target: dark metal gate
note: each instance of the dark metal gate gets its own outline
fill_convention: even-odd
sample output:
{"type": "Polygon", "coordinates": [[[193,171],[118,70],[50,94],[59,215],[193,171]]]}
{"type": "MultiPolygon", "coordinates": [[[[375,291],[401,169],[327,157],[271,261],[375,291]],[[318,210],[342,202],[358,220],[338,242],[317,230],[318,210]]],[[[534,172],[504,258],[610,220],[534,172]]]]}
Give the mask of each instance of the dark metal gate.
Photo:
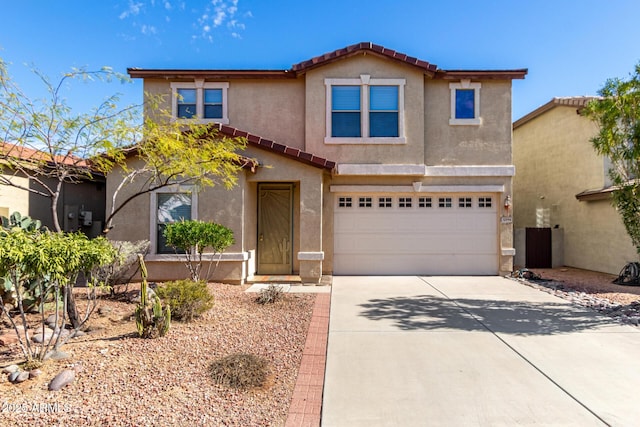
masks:
{"type": "Polygon", "coordinates": [[[530,268],[552,268],[552,261],[551,228],[526,228],[526,246],[525,267],[530,268]]]}

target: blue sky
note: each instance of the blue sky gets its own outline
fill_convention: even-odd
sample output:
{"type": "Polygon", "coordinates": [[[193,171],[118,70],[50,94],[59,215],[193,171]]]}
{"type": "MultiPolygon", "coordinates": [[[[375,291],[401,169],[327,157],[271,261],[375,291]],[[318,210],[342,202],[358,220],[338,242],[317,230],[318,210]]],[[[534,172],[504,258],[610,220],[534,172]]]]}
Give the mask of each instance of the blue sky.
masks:
{"type": "MultiPolygon", "coordinates": [[[[289,69],[291,65],[321,54],[362,41],[370,41],[430,62],[444,69],[500,69],[529,68],[526,80],[515,80],[513,88],[513,120],[558,96],[594,95],[608,77],[627,77],[640,59],[640,2],[636,0],[499,0],[442,2],[429,0],[394,1],[308,0],[117,0],[109,1],[65,0],[0,0],[0,57],[10,63],[9,73],[29,96],[36,98],[42,95],[42,88],[29,70],[31,64],[55,80],[72,67],[95,69],[107,65],[124,74],[128,67],[155,68],[267,69],[289,69]]],[[[73,85],[66,94],[73,108],[86,109],[97,105],[109,94],[122,93],[121,105],[141,102],[142,82],[135,81],[128,85],[73,85]]]]}

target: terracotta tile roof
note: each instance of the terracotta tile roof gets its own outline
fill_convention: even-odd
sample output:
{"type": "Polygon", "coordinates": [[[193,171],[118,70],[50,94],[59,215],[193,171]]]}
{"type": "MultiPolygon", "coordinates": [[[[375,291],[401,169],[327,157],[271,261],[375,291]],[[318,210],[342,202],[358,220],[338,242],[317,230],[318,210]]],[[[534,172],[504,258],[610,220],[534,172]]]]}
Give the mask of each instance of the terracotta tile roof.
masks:
{"type": "Polygon", "coordinates": [[[57,163],[80,167],[89,167],[88,161],[79,157],[69,154],[63,156],[59,155],[53,156],[46,152],[22,146],[15,145],[5,142],[0,142],[0,157],[10,157],[22,160],[37,162],[57,163]]]}
{"type": "Polygon", "coordinates": [[[419,68],[424,74],[432,78],[453,80],[458,79],[522,79],[528,73],[527,69],[501,70],[443,70],[428,62],[388,48],[369,42],[361,42],[317,56],[293,65],[289,70],[192,70],[127,68],[127,72],[131,78],[192,79],[198,78],[207,79],[281,79],[296,78],[310,70],[342,59],[365,53],[388,59],[419,68]]]}
{"type": "Polygon", "coordinates": [[[558,106],[574,107],[578,110],[586,106],[588,102],[594,99],[598,99],[600,97],[592,96],[578,96],[574,97],[554,97],[547,103],[529,113],[517,120],[513,124],[513,130],[532,120],[550,110],[558,106]]]}
{"type": "Polygon", "coordinates": [[[246,138],[249,145],[276,153],[292,159],[312,166],[329,170],[333,170],[337,166],[335,162],[312,154],[293,147],[287,146],[238,129],[233,127],[219,124],[213,126],[222,134],[231,137],[242,137],[246,138]]]}
{"type": "Polygon", "coordinates": [[[375,55],[388,58],[420,68],[427,74],[432,75],[436,72],[437,66],[428,62],[369,42],[362,42],[350,46],[327,53],[293,65],[292,70],[297,73],[303,73],[311,69],[345,58],[365,52],[371,53],[375,55]]]}

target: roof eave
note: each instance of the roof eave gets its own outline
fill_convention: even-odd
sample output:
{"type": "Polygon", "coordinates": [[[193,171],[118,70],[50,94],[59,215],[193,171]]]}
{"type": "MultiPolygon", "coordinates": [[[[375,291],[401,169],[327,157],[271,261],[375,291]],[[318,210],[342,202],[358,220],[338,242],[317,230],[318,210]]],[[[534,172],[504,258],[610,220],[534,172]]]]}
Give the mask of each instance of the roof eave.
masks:
{"type": "Polygon", "coordinates": [[[178,79],[192,80],[195,79],[289,79],[297,77],[295,73],[290,70],[191,70],[169,69],[150,69],[128,68],[127,72],[131,78],[140,78],[144,79],[148,78],[165,79],[169,80],[178,79]]]}
{"type": "Polygon", "coordinates": [[[435,79],[452,80],[468,79],[477,80],[505,80],[524,79],[528,72],[528,69],[513,69],[511,70],[438,70],[434,77],[435,79]]]}

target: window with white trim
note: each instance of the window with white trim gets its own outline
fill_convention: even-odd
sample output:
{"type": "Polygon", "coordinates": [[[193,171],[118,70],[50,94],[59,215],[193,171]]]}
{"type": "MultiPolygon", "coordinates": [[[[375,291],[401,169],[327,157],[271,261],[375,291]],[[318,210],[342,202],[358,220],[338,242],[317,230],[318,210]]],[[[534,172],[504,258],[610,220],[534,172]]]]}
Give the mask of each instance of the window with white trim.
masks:
{"type": "Polygon", "coordinates": [[[449,197],[442,197],[438,199],[438,207],[441,208],[451,208],[452,206],[452,199],[449,197]]]}
{"type": "Polygon", "coordinates": [[[450,125],[479,125],[483,123],[480,115],[480,93],[481,83],[471,83],[469,79],[464,79],[457,83],[449,83],[451,94],[451,116],[449,122],[450,125]]]}
{"type": "Polygon", "coordinates": [[[362,75],[358,79],[325,79],[327,105],[326,110],[326,132],[325,143],[332,144],[359,144],[368,143],[401,144],[405,143],[404,130],[404,93],[405,79],[372,78],[368,75],[362,75]]]}
{"type": "Polygon", "coordinates": [[[430,197],[419,197],[418,204],[419,207],[422,208],[431,208],[432,206],[432,198],[430,197]]]}
{"type": "Polygon", "coordinates": [[[410,197],[400,197],[398,200],[398,207],[401,208],[411,208],[412,206],[412,198],[410,197]]]}
{"type": "Polygon", "coordinates": [[[360,197],[358,206],[362,208],[368,208],[372,207],[372,198],[370,197],[360,197]]]}
{"type": "Polygon", "coordinates": [[[458,207],[461,208],[472,208],[472,198],[470,197],[461,197],[459,198],[458,199],[458,207]]]}
{"type": "Polygon", "coordinates": [[[381,208],[392,208],[392,198],[390,197],[379,197],[378,200],[378,207],[381,208]]]}
{"type": "Polygon", "coordinates": [[[492,197],[479,197],[478,200],[478,207],[481,208],[491,208],[492,206],[492,197]]]}
{"type": "Polygon", "coordinates": [[[341,208],[348,207],[352,207],[352,198],[350,197],[339,197],[338,200],[338,207],[343,207],[341,208]]]}
{"type": "Polygon", "coordinates": [[[225,82],[205,82],[201,79],[198,79],[193,82],[171,82],[172,94],[172,116],[177,119],[195,119],[202,122],[213,122],[225,124],[229,123],[227,103],[227,91],[229,87],[229,83],[225,82]]]}
{"type": "Polygon", "coordinates": [[[193,187],[177,186],[172,186],[151,193],[151,238],[151,250],[156,254],[176,254],[174,248],[166,245],[166,240],[164,236],[164,231],[167,224],[184,220],[196,219],[197,203],[196,193],[192,191],[193,187]]]}

